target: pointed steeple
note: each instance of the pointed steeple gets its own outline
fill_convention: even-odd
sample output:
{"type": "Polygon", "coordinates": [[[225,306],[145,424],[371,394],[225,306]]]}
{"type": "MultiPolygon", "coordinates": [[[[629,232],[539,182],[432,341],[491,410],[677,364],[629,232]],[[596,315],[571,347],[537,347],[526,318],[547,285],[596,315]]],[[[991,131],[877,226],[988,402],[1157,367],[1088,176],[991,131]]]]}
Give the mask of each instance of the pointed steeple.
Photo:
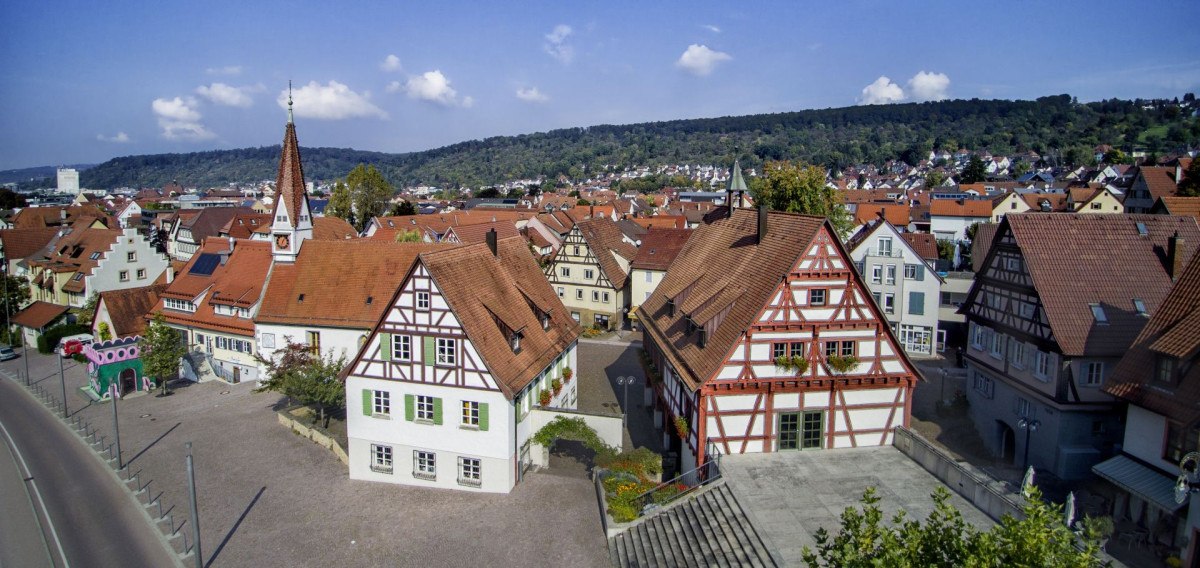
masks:
{"type": "Polygon", "coordinates": [[[299,251],[302,241],[312,236],[312,223],[297,136],[293,120],[291,86],[289,81],[288,116],[277,177],[272,229],[275,256],[276,260],[288,261],[294,260],[299,251]]]}
{"type": "Polygon", "coordinates": [[[740,166],[740,161],[736,159],[735,160],[727,186],[727,193],[726,204],[729,209],[729,215],[732,216],[732,211],[735,206],[734,198],[737,193],[739,202],[736,206],[741,206],[741,197],[747,189],[740,166]]]}

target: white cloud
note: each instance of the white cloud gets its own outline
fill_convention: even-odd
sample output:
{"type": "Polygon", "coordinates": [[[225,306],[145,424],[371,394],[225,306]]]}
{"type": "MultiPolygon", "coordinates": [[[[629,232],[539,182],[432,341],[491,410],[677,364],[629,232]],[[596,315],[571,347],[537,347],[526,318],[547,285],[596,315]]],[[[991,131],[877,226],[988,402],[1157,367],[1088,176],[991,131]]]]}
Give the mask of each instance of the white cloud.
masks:
{"type": "Polygon", "coordinates": [[[565,43],[566,39],[571,35],[573,31],[571,27],[565,24],[558,24],[550,33],[545,35],[546,42],[543,47],[547,53],[564,64],[570,63],[574,55],[574,51],[573,47],[565,43]]]}
{"type": "Polygon", "coordinates": [[[239,75],[243,72],[243,67],[239,65],[240,66],[211,67],[205,70],[207,74],[214,75],[229,75],[234,76],[239,75]]]}
{"type": "Polygon", "coordinates": [[[97,139],[104,142],[119,143],[126,143],[131,141],[129,137],[124,131],[119,131],[115,136],[107,136],[103,134],[98,134],[97,139]]]}
{"type": "Polygon", "coordinates": [[[380,65],[380,67],[383,71],[392,72],[400,71],[402,67],[399,57],[393,54],[389,54],[380,65]]]}
{"type": "Polygon", "coordinates": [[[385,92],[390,93],[395,93],[404,90],[404,85],[398,81],[391,81],[385,88],[385,92]]]}
{"type": "Polygon", "coordinates": [[[200,123],[201,115],[196,109],[198,102],[193,98],[174,97],[173,99],[158,98],[152,102],[152,109],[157,117],[159,126],[163,129],[163,137],[173,140],[203,140],[215,137],[213,133],[200,123]]]}
{"type": "Polygon", "coordinates": [[[950,84],[950,79],[945,73],[939,73],[927,72],[922,70],[908,81],[908,89],[914,99],[922,101],[933,101],[942,100],[947,98],[947,91],[950,84]]]}
{"type": "Polygon", "coordinates": [[[259,89],[250,86],[242,87],[235,87],[219,82],[215,82],[208,86],[201,86],[196,89],[196,93],[214,103],[220,105],[244,108],[250,107],[253,103],[252,98],[248,94],[259,89]]]}
{"type": "MultiPolygon", "coordinates": [[[[326,120],[337,120],[349,118],[367,117],[388,118],[387,113],[370,102],[370,92],[357,93],[347,86],[331,79],[326,86],[315,81],[294,90],[291,94],[294,101],[294,114],[299,117],[326,120]]],[[[285,110],[288,105],[288,90],[282,90],[277,99],[278,105],[285,110]]]]}
{"type": "Polygon", "coordinates": [[[902,88],[898,85],[894,83],[886,76],[881,76],[874,82],[862,89],[862,96],[859,101],[862,104],[872,105],[873,104],[886,104],[895,102],[905,99],[905,94],[902,88]]]}
{"type": "Polygon", "coordinates": [[[530,88],[521,88],[516,91],[516,95],[521,101],[540,103],[549,101],[549,97],[543,93],[541,93],[537,87],[532,87],[530,88]]]}
{"type": "Polygon", "coordinates": [[[702,28],[706,29],[714,33],[721,33],[721,29],[717,26],[716,25],[706,24],[707,25],[702,25],[702,28]]]}
{"type": "MultiPolygon", "coordinates": [[[[410,77],[402,88],[410,98],[423,100],[446,106],[458,106],[469,107],[473,105],[473,98],[467,96],[460,99],[456,90],[451,87],[449,79],[438,70],[432,70],[417,76],[410,77]]],[[[400,90],[398,82],[388,86],[389,91],[400,90]]]]}
{"type": "Polygon", "coordinates": [[[733,59],[729,54],[711,49],[704,45],[691,44],[676,62],[677,66],[697,76],[708,76],[719,63],[733,59]]]}

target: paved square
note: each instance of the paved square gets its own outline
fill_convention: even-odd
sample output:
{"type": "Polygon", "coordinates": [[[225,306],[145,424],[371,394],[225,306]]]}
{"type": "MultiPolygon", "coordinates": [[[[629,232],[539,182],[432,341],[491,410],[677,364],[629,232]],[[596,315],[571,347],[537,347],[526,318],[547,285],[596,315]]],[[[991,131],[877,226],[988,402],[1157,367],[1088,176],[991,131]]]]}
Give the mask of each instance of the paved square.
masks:
{"type": "MultiPolygon", "coordinates": [[[[804,452],[730,455],[720,458],[723,477],[759,533],[783,566],[802,565],[801,553],[805,546],[815,546],[815,533],[821,526],[834,533],[840,526],[840,516],[846,507],[859,505],[863,490],[874,485],[881,500],[879,504],[888,522],[898,510],[904,510],[912,518],[924,519],[934,510],[931,495],[936,487],[945,485],[893,446],[804,452]]],[[[985,530],[994,525],[992,519],[951,490],[951,504],[960,511],[968,524],[985,530]]]]}

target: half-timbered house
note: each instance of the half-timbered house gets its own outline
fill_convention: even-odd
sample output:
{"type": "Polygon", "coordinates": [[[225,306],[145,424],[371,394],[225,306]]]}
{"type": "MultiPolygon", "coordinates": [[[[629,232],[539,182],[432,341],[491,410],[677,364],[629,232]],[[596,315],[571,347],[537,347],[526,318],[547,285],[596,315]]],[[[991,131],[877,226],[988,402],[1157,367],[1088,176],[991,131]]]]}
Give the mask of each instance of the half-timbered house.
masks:
{"type": "Polygon", "coordinates": [[[543,390],[550,393],[549,407],[575,409],[578,387],[563,370],[576,367],[576,345],[580,330],[551,289],[522,237],[496,239],[493,232],[488,242],[421,254],[389,302],[388,307],[346,373],[350,478],[404,484],[492,492],[508,492],[518,483],[532,431],[530,412],[543,390]]]}
{"type": "Polygon", "coordinates": [[[725,216],[697,229],[672,264],[662,282],[637,313],[645,328],[645,347],[655,367],[656,421],[663,427],[667,444],[680,452],[683,471],[702,463],[715,452],[726,454],[838,448],[891,444],[893,426],[907,425],[917,375],[854,268],[833,227],[822,217],[737,208],[725,216]]]}
{"type": "Polygon", "coordinates": [[[1088,476],[1093,465],[1114,452],[1114,445],[1121,440],[1120,414],[1114,398],[1099,388],[1162,301],[1200,238],[1200,230],[1193,218],[1135,214],[1023,213],[1004,216],[961,311],[969,323],[966,357],[970,414],[988,450],[1018,466],[1027,464],[1050,471],[1062,480],[1088,476]]]}
{"type": "Polygon", "coordinates": [[[545,269],[545,275],[574,320],[584,326],[607,330],[623,326],[630,303],[628,281],[631,260],[638,254],[636,247],[625,240],[617,224],[604,216],[577,222],[545,269]]]}

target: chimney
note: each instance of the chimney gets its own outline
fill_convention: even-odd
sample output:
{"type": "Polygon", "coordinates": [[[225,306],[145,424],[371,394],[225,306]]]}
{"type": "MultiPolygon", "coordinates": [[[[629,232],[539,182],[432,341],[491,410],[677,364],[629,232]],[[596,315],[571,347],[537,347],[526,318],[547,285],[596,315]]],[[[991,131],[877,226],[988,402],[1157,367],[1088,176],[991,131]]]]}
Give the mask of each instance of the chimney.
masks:
{"type": "Polygon", "coordinates": [[[1167,262],[1169,275],[1173,283],[1177,281],[1183,270],[1185,261],[1182,248],[1185,242],[1177,231],[1168,239],[1167,256],[1167,262]]]}
{"type": "Polygon", "coordinates": [[[760,244],[765,236],[766,236],[768,228],[768,210],[765,204],[759,206],[758,212],[757,235],[758,241],[760,244]]]}
{"type": "Polygon", "coordinates": [[[589,204],[589,218],[593,218],[595,217],[594,212],[594,202],[593,202],[589,204]]]}
{"type": "Polygon", "coordinates": [[[497,256],[497,233],[495,228],[490,228],[486,234],[486,242],[493,256],[497,256]]]}

